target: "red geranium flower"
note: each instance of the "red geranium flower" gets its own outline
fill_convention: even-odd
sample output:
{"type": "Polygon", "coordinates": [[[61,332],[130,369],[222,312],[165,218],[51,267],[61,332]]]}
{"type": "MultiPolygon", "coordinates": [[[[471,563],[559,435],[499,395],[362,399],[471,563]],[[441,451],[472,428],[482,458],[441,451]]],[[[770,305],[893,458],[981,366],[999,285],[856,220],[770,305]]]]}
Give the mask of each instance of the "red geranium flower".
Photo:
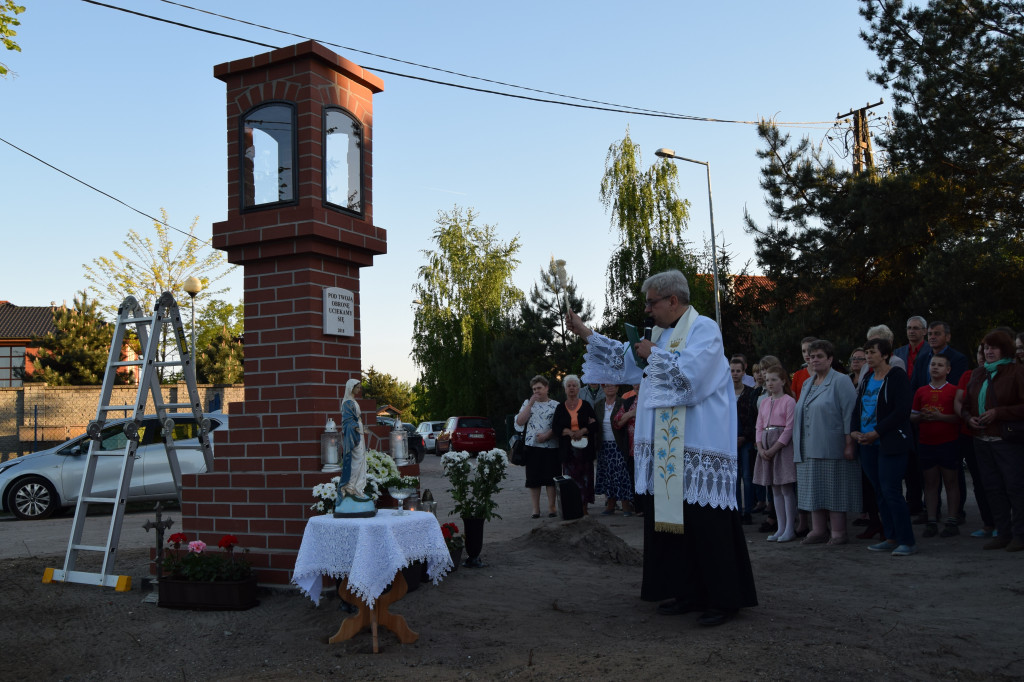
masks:
{"type": "Polygon", "coordinates": [[[238,539],[234,536],[229,534],[222,536],[218,544],[218,547],[228,549],[239,543],[238,539]]]}
{"type": "Polygon", "coordinates": [[[188,539],[185,533],[181,532],[178,532],[173,534],[168,538],[168,542],[177,545],[188,542],[188,539]]]}

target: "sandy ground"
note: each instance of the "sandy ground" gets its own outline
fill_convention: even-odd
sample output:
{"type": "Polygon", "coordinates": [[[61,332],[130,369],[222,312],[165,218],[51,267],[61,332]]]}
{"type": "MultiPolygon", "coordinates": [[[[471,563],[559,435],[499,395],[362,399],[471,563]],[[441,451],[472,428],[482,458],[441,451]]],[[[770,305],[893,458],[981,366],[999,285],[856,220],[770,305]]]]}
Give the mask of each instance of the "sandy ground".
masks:
{"type": "MultiPolygon", "coordinates": [[[[699,679],[966,679],[1024,679],[1024,644],[1020,625],[1024,616],[1024,553],[986,552],[967,533],[977,527],[975,509],[968,506],[969,521],[960,538],[918,540],[923,552],[911,558],[895,558],[866,551],[866,540],[836,547],[768,544],[754,526],[746,527],[760,604],[721,628],[700,628],[695,615],[657,616],[654,604],[639,601],[642,519],[597,516],[573,522],[530,519],[522,469],[515,467],[500,500],[502,519],[486,524],[483,569],[459,569],[438,585],[423,584],[394,607],[420,636],[415,644],[402,645],[388,632],[381,633],[381,653],[373,655],[368,632],[341,644],[326,644],[344,617],[338,598],[324,599],[318,607],[294,590],[265,590],[259,606],[247,612],[188,612],[157,608],[137,589],[127,593],[79,585],[44,585],[40,581],[45,566],[60,566],[66,535],[48,549],[0,559],[0,611],[5,615],[0,679],[83,680],[137,679],[222,680],[394,679],[401,676],[423,679],[677,679],[691,674],[699,679]]],[[[137,587],[147,572],[146,549],[122,549],[117,572],[132,575],[137,587]]],[[[429,454],[423,465],[423,484],[434,491],[445,514],[450,508],[437,458],[429,454]]],[[[14,536],[10,521],[0,525],[5,546],[14,536]]]]}

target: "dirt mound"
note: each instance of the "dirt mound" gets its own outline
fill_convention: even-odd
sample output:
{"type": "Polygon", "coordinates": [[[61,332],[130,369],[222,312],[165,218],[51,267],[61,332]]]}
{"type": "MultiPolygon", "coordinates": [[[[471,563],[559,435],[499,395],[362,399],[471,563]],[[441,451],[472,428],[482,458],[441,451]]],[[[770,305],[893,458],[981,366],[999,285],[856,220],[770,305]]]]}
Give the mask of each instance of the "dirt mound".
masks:
{"type": "Polygon", "coordinates": [[[564,557],[567,553],[580,558],[586,558],[597,563],[636,566],[642,565],[642,553],[611,532],[607,527],[592,519],[585,517],[577,520],[545,524],[535,528],[527,534],[509,542],[510,548],[515,551],[524,550],[564,557]]]}

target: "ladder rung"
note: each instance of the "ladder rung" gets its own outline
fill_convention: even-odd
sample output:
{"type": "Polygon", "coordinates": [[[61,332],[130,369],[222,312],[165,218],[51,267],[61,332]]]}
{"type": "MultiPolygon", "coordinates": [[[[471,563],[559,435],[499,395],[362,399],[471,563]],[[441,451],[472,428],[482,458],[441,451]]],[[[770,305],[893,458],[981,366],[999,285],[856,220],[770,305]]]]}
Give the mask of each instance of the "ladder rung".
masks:
{"type": "Polygon", "coordinates": [[[109,363],[111,367],[139,366],[144,365],[140,359],[139,361],[120,361],[109,363]]]}
{"type": "Polygon", "coordinates": [[[97,503],[112,504],[116,502],[116,498],[112,497],[86,497],[81,501],[88,503],[97,503]]]}
{"type": "Polygon", "coordinates": [[[105,552],[108,550],[105,546],[83,545],[81,544],[75,544],[77,545],[72,545],[72,549],[82,551],[105,552]]]}
{"type": "Polygon", "coordinates": [[[131,405],[106,405],[100,407],[100,411],[133,411],[135,406],[131,405]]]}
{"type": "Polygon", "coordinates": [[[132,324],[152,324],[152,318],[140,317],[134,317],[132,318],[127,318],[123,320],[119,321],[119,324],[126,326],[132,324]]]}

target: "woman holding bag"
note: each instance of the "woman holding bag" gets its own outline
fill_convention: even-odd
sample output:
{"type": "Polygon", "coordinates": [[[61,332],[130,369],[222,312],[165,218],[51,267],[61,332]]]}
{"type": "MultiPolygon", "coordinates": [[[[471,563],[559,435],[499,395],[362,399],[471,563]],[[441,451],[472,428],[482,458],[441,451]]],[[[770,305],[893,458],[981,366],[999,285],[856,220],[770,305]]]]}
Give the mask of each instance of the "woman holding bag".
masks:
{"type": "Polygon", "coordinates": [[[552,434],[552,419],[558,402],[549,398],[548,394],[549,382],[544,376],[536,375],[530,382],[532,395],[525,400],[514,421],[515,429],[520,432],[525,431],[524,444],[526,478],[525,487],[530,490],[532,506],[532,518],[536,519],[540,518],[540,490],[542,486],[546,487],[549,509],[548,516],[552,518],[557,516],[556,505],[556,495],[553,478],[561,475],[561,464],[558,451],[558,439],[552,434]]]}
{"type": "Polygon", "coordinates": [[[566,395],[566,401],[556,408],[552,423],[554,435],[558,438],[562,459],[563,472],[575,482],[581,491],[584,516],[589,514],[588,505],[595,502],[594,481],[594,466],[598,424],[592,404],[580,398],[581,381],[577,376],[571,374],[562,379],[566,395]]]}

